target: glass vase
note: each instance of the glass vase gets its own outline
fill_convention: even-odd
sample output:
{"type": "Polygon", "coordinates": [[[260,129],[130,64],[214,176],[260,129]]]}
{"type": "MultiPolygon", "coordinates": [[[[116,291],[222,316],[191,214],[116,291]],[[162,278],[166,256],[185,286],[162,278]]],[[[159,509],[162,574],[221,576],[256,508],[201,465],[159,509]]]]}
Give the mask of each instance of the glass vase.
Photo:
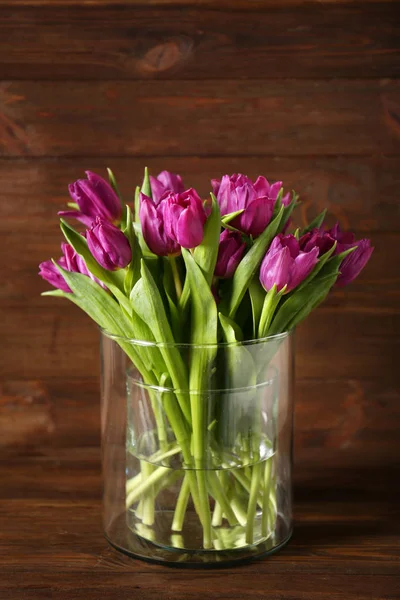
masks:
{"type": "Polygon", "coordinates": [[[241,343],[204,346],[159,344],[116,337],[103,331],[101,335],[102,379],[102,435],[104,490],[104,526],[107,539],[117,549],[131,556],[168,565],[195,566],[218,566],[258,558],[276,551],[290,539],[292,528],[292,487],[293,347],[292,334],[286,333],[268,338],[241,343]]]}

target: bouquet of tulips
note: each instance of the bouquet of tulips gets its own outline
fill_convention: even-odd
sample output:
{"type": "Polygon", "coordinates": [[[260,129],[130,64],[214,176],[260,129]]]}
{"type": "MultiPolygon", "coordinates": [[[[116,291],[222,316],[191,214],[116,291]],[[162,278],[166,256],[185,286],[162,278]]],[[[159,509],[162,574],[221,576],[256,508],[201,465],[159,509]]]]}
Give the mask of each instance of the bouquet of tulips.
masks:
{"type": "MultiPolygon", "coordinates": [[[[221,479],[206,472],[206,437],[213,428],[218,437],[217,418],[208,423],[202,400],[210,388],[257,386],[258,370],[248,366],[251,356],[243,350],[232,354],[231,381],[223,386],[210,385],[211,379],[218,380],[218,346],[223,345],[238,350],[245,341],[263,339],[291,330],[322,302],[334,285],[343,286],[355,279],[370,258],[373,249],[367,239],[356,241],[353,233],[340,231],[339,223],[329,229],[323,226],[325,211],[302,229],[293,229],[291,214],[299,202],[296,193],[284,193],[281,181],[271,184],[261,175],[255,182],[241,174],[223,176],[221,180],[212,180],[210,197],[203,200],[193,188],[186,189],[180,176],[164,171],[152,178],[146,168],[143,183],[137,188],[132,205],[123,201],[113,174],[109,169],[109,182],[89,171],[84,179],[71,184],[69,210],[60,212],[61,228],[66,240],[62,245],[63,257],[40,264],[40,275],[57,289],[44,294],[66,297],[82,309],[104,330],[114,336],[146,384],[156,389],[169,389],[173,396],[164,407],[174,439],[173,445],[163,445],[163,424],[156,420],[163,461],[179,450],[186,470],[171,529],[181,530],[188,501],[190,496],[203,531],[203,548],[213,547],[211,526],[225,518],[230,522],[237,520],[245,529],[247,543],[253,543],[253,518],[257,503],[268,512],[271,507],[261,498],[268,485],[262,483],[256,467],[236,476],[248,495],[247,501],[236,502],[235,490],[228,498],[221,479]],[[81,232],[67,223],[66,218],[74,218],[84,225],[87,231],[81,232]],[[179,352],[179,343],[199,349],[186,355],[179,352]],[[128,340],[141,340],[155,346],[132,346],[128,340]],[[240,368],[245,364],[247,381],[241,379],[240,368]]],[[[138,476],[127,482],[127,507],[137,506],[144,523],[151,526],[155,513],[148,501],[150,485],[155,502],[154,487],[162,484],[164,475],[155,468],[144,468],[138,476]]],[[[274,495],[269,492],[270,506],[274,495]]],[[[258,435],[254,425],[252,436],[258,435]]]]}

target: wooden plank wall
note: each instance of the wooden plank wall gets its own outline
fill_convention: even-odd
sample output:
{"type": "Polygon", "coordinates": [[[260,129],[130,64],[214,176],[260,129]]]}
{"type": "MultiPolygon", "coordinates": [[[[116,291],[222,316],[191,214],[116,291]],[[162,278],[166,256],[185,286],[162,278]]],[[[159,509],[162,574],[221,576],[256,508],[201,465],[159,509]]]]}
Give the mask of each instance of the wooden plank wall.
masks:
{"type": "Polygon", "coordinates": [[[367,269],[349,289],[339,290],[299,328],[297,339],[297,425],[296,445],[298,461],[311,456],[345,462],[394,461],[400,420],[398,366],[400,322],[399,298],[400,76],[398,2],[269,0],[237,1],[155,0],[144,2],[93,0],[0,0],[0,110],[1,354],[2,398],[0,422],[7,434],[1,443],[17,452],[23,447],[65,443],[73,436],[77,446],[98,444],[98,335],[96,329],[77,308],[56,299],[39,297],[47,285],[37,277],[37,263],[59,253],[60,236],[55,212],[67,201],[67,184],[89,169],[103,173],[107,165],[118,175],[124,195],[129,199],[146,163],[155,173],[164,168],[181,173],[185,180],[204,194],[208,191],[207,178],[238,171],[254,176],[261,173],[299,191],[303,202],[298,218],[303,222],[325,207],[347,227],[353,228],[359,237],[370,237],[377,248],[367,269]]]}

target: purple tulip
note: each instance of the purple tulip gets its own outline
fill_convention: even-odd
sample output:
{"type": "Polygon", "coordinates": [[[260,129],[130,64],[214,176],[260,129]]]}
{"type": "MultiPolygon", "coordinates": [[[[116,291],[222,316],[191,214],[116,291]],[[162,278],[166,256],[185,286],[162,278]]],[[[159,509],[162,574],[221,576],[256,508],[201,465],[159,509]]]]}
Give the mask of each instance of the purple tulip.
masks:
{"type": "Polygon", "coordinates": [[[126,267],[132,261],[132,252],[128,240],[120,229],[104,219],[97,217],[96,221],[88,231],[86,236],[89,249],[94,257],[101,266],[106,269],[112,271],[126,267]]]}
{"type": "Polygon", "coordinates": [[[351,248],[355,247],[358,248],[344,258],[340,266],[340,274],[336,282],[338,286],[342,287],[350,283],[356,278],[367,263],[374,249],[370,244],[369,239],[363,239],[356,242],[354,233],[341,231],[339,223],[336,223],[331,229],[327,230],[319,229],[315,229],[302,236],[300,240],[300,246],[303,251],[310,251],[313,247],[318,248],[319,256],[327,252],[336,242],[335,255],[339,254],[351,248]]]}
{"type": "MultiPolygon", "coordinates": [[[[243,213],[231,221],[231,225],[246,234],[257,238],[263,232],[271,220],[277,197],[282,187],[282,182],[279,181],[271,185],[265,177],[259,176],[254,184],[247,176],[240,174],[235,174],[231,176],[225,174],[221,180],[212,180],[213,191],[217,198],[222,215],[244,209],[243,213]]],[[[286,207],[290,202],[290,194],[286,194],[281,200],[286,207]]]]}
{"type": "Polygon", "coordinates": [[[314,247],[309,251],[305,252],[300,249],[299,241],[292,235],[285,235],[279,234],[274,239],[261,264],[260,277],[261,283],[266,291],[270,290],[275,283],[278,292],[286,285],[285,293],[289,292],[299,285],[312,271],[318,260],[318,248],[314,247]]]}
{"type": "Polygon", "coordinates": [[[121,221],[122,211],[120,200],[108,182],[98,175],[90,171],[86,171],[87,179],[81,179],[69,185],[69,192],[72,200],[78,204],[80,210],[59,211],[59,216],[74,217],[89,227],[98,216],[112,223],[118,224],[121,221]]]}
{"type": "MultiPolygon", "coordinates": [[[[85,262],[81,256],[77,254],[70,244],[62,243],[61,245],[63,256],[59,259],[58,264],[67,271],[71,272],[80,273],[89,277],[105,289],[107,289],[106,286],[90,273],[87,268],[85,262]]],[[[48,260],[39,265],[40,270],[39,273],[45,280],[55,287],[65,292],[72,292],[65,280],[52,261],[48,260]]]]}
{"type": "Polygon", "coordinates": [[[160,256],[174,255],[179,254],[181,247],[190,249],[199,245],[203,239],[205,222],[207,215],[201,199],[195,190],[190,189],[178,194],[168,193],[156,204],[149,198],[141,193],[140,219],[144,238],[151,251],[160,256]]]}
{"type": "MultiPolygon", "coordinates": [[[[64,292],[68,293],[72,293],[72,291],[61,274],[57,268],[51,260],[43,261],[39,266],[39,275],[45,280],[53,286],[58,289],[64,292]]],[[[57,263],[66,270],[66,264],[65,257],[61,257],[57,263]]]]}
{"type": "Polygon", "coordinates": [[[353,244],[357,249],[345,257],[340,266],[340,274],[336,282],[336,283],[340,288],[350,283],[358,276],[369,260],[374,249],[371,245],[369,239],[363,239],[353,244]]]}
{"type": "Polygon", "coordinates": [[[243,242],[242,235],[238,232],[233,232],[225,229],[220,236],[218,255],[217,261],[214,274],[218,277],[227,279],[232,277],[244,253],[246,246],[245,242],[243,242]]]}
{"type": "Polygon", "coordinates": [[[155,204],[157,205],[166,192],[179,193],[183,193],[185,189],[181,176],[177,174],[172,173],[168,171],[161,171],[157,177],[150,176],[151,187],[152,193],[152,197],[155,204]]]}

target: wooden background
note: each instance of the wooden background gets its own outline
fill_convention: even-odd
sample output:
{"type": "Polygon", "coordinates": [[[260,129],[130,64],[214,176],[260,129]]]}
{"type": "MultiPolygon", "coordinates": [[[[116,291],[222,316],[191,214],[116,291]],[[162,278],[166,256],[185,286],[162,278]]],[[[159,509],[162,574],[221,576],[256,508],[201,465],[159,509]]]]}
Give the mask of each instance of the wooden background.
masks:
{"type": "Polygon", "coordinates": [[[265,0],[131,0],[0,0],[0,304],[1,308],[0,487],[0,599],[121,598],[119,588],[131,598],[200,599],[202,585],[210,598],[277,598],[399,599],[398,520],[399,397],[400,313],[399,307],[400,145],[400,2],[265,0]],[[186,182],[207,194],[208,178],[239,171],[281,180],[301,195],[300,221],[312,218],[324,207],[359,237],[370,237],[376,249],[366,270],[350,288],[339,290],[299,328],[297,337],[296,474],[296,534],[287,549],[272,559],[228,574],[174,572],[123,559],[105,546],[100,529],[98,338],[96,328],[72,303],[39,296],[48,287],[37,275],[38,262],[59,255],[60,235],[56,213],[67,201],[67,185],[88,169],[103,173],[107,165],[115,171],[128,200],[146,164],[155,172],[165,168],[182,174],[186,182]]]}

